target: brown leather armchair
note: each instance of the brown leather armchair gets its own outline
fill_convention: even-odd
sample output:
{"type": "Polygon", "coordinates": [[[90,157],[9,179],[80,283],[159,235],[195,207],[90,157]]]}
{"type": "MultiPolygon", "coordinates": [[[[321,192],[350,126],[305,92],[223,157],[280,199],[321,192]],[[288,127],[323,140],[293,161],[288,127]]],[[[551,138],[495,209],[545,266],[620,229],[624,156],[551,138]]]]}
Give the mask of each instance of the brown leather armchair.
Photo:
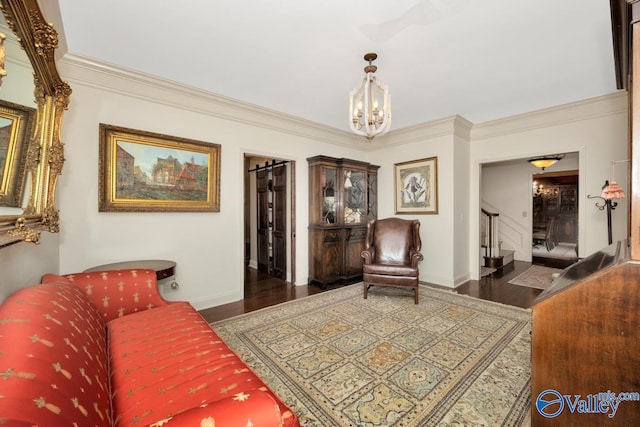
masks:
{"type": "Polygon", "coordinates": [[[399,218],[385,218],[387,219],[372,220],[368,222],[365,248],[360,255],[364,258],[363,273],[364,297],[366,300],[368,289],[373,285],[382,286],[409,287],[414,289],[415,305],[419,303],[419,274],[418,263],[423,260],[423,256],[420,252],[421,248],[421,240],[419,232],[420,224],[419,220],[407,220],[399,218]]]}

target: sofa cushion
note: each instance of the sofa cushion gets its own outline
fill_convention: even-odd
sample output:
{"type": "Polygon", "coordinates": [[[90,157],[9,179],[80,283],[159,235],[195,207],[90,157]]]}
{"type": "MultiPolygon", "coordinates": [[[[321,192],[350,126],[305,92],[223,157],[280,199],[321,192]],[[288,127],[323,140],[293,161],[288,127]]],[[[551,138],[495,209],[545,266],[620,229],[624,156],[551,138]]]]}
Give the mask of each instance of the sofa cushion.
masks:
{"type": "Polygon", "coordinates": [[[280,407],[272,394],[267,391],[256,390],[249,393],[240,393],[215,402],[211,404],[190,409],[190,410],[152,424],[148,427],[175,427],[193,426],[206,427],[210,426],[239,427],[276,427],[291,426],[300,427],[295,419],[290,419],[291,424],[283,424],[280,407]]]}
{"type": "Polygon", "coordinates": [[[128,269],[124,270],[79,273],[62,276],[49,274],[43,276],[42,283],[61,281],[70,281],[83,290],[89,301],[93,303],[103,315],[103,319],[107,322],[112,319],[167,304],[168,302],[162,298],[157,289],[156,275],[155,271],[148,269],[128,269]]]}
{"type": "Polygon", "coordinates": [[[18,291],[8,298],[0,307],[0,425],[49,426],[111,426],[111,413],[105,324],[100,315],[77,287],[64,280],[60,280],[49,284],[29,286],[18,291]]]}
{"type": "MultiPolygon", "coordinates": [[[[108,323],[112,381],[113,389],[117,391],[113,398],[114,412],[118,415],[114,425],[119,426],[147,425],[182,413],[187,410],[222,400],[238,400],[248,399],[246,406],[250,407],[252,393],[259,391],[266,391],[272,394],[285,420],[293,423],[296,419],[286,407],[217,335],[191,305],[185,302],[178,302],[128,316],[114,319],[108,323]]],[[[249,414],[252,409],[245,408],[249,414]]]]}

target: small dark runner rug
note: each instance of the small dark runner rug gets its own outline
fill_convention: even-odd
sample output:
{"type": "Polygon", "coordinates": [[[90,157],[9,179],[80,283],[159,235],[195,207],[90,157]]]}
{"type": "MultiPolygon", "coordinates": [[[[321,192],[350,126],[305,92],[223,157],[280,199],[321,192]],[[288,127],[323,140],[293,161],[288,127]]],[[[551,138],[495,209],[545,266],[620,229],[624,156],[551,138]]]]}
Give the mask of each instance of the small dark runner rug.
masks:
{"type": "Polygon", "coordinates": [[[508,283],[516,285],[540,289],[547,289],[553,280],[553,274],[562,272],[562,269],[558,269],[539,265],[533,265],[519,275],[509,281],[508,283]]]}

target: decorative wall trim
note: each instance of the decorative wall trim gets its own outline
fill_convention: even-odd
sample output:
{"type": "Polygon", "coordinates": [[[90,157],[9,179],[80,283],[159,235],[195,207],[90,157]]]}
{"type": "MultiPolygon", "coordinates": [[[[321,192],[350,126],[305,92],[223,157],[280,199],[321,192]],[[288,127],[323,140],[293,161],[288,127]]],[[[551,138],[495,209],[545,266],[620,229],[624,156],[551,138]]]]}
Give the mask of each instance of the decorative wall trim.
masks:
{"type": "Polygon", "coordinates": [[[160,104],[191,111],[266,129],[298,136],[345,147],[368,151],[397,146],[453,135],[466,140],[479,140],[608,115],[627,113],[627,91],[618,91],[610,94],[478,124],[473,123],[458,115],[399,129],[392,129],[389,133],[370,142],[349,132],[333,128],[311,121],[195,88],[158,77],[75,54],[67,53],[58,63],[60,71],[65,79],[73,84],[96,88],[160,104]]]}
{"type": "Polygon", "coordinates": [[[147,74],[91,59],[80,55],[67,53],[58,63],[60,71],[64,78],[75,86],[82,85],[181,109],[262,128],[347,147],[366,149],[368,144],[366,140],[350,133],[297,117],[233,99],[147,74]]]}
{"type": "Polygon", "coordinates": [[[221,294],[217,295],[214,297],[209,297],[194,299],[189,300],[196,310],[201,310],[222,305],[241,300],[245,297],[243,291],[237,291],[235,292],[228,292],[221,294]]]}
{"type": "Polygon", "coordinates": [[[543,128],[617,114],[626,114],[628,110],[627,91],[618,91],[611,94],[596,97],[539,110],[479,124],[474,125],[471,134],[471,139],[475,141],[543,128]]]}
{"type": "Polygon", "coordinates": [[[403,145],[442,137],[457,136],[469,141],[473,123],[460,116],[456,115],[437,120],[391,131],[382,137],[374,139],[372,145],[372,149],[403,145]]]}

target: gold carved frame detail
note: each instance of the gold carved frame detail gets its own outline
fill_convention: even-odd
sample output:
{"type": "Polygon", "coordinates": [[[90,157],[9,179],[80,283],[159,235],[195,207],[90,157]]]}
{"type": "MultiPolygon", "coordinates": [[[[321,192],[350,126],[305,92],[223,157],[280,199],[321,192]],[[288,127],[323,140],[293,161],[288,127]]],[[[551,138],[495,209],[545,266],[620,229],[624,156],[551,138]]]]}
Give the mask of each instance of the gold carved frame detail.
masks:
{"type": "MultiPolygon", "coordinates": [[[[0,215],[0,247],[19,241],[40,242],[40,231],[59,232],[59,215],[55,200],[55,189],[64,164],[64,146],[60,136],[63,112],[67,109],[71,93],[71,87],[60,78],[55,63],[54,53],[58,45],[58,35],[52,25],[46,22],[36,0],[0,0],[0,6],[5,19],[10,29],[15,33],[30,61],[34,71],[34,94],[36,105],[36,118],[27,156],[26,167],[29,177],[30,191],[27,204],[21,215],[0,215]]],[[[4,49],[0,49],[0,79],[4,73],[4,49]]]]}

